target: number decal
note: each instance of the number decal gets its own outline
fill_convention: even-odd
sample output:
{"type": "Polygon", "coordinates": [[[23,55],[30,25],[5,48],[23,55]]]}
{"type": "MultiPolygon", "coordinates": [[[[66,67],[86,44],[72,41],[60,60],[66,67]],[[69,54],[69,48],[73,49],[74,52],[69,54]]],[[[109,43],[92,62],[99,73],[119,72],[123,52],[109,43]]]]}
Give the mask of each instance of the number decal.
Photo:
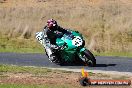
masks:
{"type": "Polygon", "coordinates": [[[72,40],[72,45],[77,46],[77,47],[82,45],[83,43],[83,39],[82,41],[81,37],[77,36],[72,40]]]}

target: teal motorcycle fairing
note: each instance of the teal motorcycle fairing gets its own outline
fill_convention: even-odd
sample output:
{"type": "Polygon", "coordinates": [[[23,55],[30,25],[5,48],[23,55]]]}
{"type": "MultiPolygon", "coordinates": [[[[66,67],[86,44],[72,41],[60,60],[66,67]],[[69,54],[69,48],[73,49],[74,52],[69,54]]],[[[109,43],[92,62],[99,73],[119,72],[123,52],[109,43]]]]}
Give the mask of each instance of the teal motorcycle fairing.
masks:
{"type": "Polygon", "coordinates": [[[72,32],[69,32],[65,34],[64,34],[62,38],[57,38],[56,40],[56,44],[59,46],[64,46],[62,45],[66,44],[65,48],[61,51],[60,50],[61,55],[61,59],[62,59],[67,62],[72,62],[70,61],[76,60],[76,55],[80,55],[82,51],[84,51],[86,49],[83,44],[84,42],[83,38],[81,34],[74,31],[70,31],[72,32]]]}

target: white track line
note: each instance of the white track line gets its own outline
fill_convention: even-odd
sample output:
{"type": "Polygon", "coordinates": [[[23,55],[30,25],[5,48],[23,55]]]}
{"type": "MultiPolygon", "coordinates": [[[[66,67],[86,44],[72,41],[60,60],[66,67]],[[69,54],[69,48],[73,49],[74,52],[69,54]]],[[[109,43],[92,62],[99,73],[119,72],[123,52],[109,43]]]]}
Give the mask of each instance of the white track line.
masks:
{"type": "MultiPolygon", "coordinates": [[[[127,76],[131,76],[132,78],[132,72],[124,72],[112,71],[98,70],[86,70],[84,67],[85,71],[95,73],[101,73],[106,74],[110,75],[108,74],[114,75],[127,76]]],[[[59,68],[45,67],[39,67],[41,68],[45,68],[55,70],[62,70],[76,72],[81,72],[81,68],[79,69],[75,69],[63,68],[59,68]]],[[[36,68],[38,66],[23,66],[26,67],[35,67],[36,68]]],[[[82,68],[83,68],[83,67],[82,66],[82,68]]]]}
{"type": "MultiPolygon", "coordinates": [[[[98,73],[109,74],[114,75],[127,76],[132,76],[132,72],[121,72],[115,71],[111,71],[97,70],[86,70],[85,68],[85,71],[94,73],[98,73]]],[[[55,70],[62,70],[76,72],[81,72],[81,69],[75,69],[61,68],[53,68],[45,67],[47,68],[55,70]]]]}

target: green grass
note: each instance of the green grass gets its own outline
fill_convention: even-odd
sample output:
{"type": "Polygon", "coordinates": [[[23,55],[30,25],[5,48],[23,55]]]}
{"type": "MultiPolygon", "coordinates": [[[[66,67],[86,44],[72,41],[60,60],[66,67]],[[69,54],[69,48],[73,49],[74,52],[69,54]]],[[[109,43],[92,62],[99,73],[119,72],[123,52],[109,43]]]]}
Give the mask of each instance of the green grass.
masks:
{"type": "Polygon", "coordinates": [[[0,42],[1,40],[0,45],[0,52],[7,52],[22,53],[41,53],[39,52],[43,53],[44,51],[43,45],[42,47],[39,43],[40,42],[35,41],[31,39],[19,39],[13,38],[9,39],[8,37],[2,37],[4,38],[0,38],[0,42]]]}
{"type": "MultiPolygon", "coordinates": [[[[46,0],[46,4],[45,2],[41,2],[37,3],[36,0],[31,0],[34,1],[28,0],[15,0],[14,2],[10,2],[10,0],[8,0],[7,3],[1,3],[0,6],[0,36],[8,36],[8,39],[0,39],[0,48],[5,48],[0,50],[2,52],[37,52],[35,51],[40,52],[34,49],[34,48],[38,49],[36,45],[31,41],[28,39],[36,40],[35,37],[35,32],[39,31],[43,31],[42,30],[45,24],[46,26],[46,21],[50,18],[57,20],[58,24],[63,27],[66,28],[76,30],[83,34],[83,36],[86,36],[86,46],[89,46],[89,44],[93,44],[92,50],[103,52],[117,52],[115,51],[127,52],[131,51],[132,53],[132,26],[131,28],[132,19],[131,14],[132,16],[132,10],[128,8],[132,8],[132,5],[124,3],[128,3],[128,0],[102,0],[100,1],[103,3],[94,4],[93,5],[91,0],[78,0],[78,2],[75,0],[69,1],[71,0],[46,0]],[[18,39],[17,41],[10,38],[14,38],[18,39]],[[53,5],[50,4],[53,3],[57,3],[53,5]],[[50,9],[49,7],[53,8],[55,9],[50,9]],[[7,8],[4,7],[8,5],[7,8]],[[22,38],[26,40],[23,41],[22,38]],[[13,49],[9,50],[7,50],[11,48],[13,49]],[[26,47],[27,49],[23,48],[26,47]]],[[[93,3],[97,3],[100,0],[96,0],[97,2],[93,2],[93,3]]]]}
{"type": "MultiPolygon", "coordinates": [[[[47,75],[51,73],[58,72],[66,73],[68,72],[61,70],[63,71],[59,70],[53,70],[45,68],[35,67],[27,67],[19,66],[5,65],[0,65],[0,79],[5,79],[9,76],[6,75],[6,73],[15,73],[13,74],[20,73],[27,73],[31,74],[36,77],[40,77],[38,76],[43,77],[45,75],[47,75]]],[[[19,83],[21,84],[13,83],[15,84],[6,83],[2,83],[1,85],[0,83],[0,88],[75,88],[75,86],[68,84],[55,84],[57,85],[53,84],[40,84],[42,85],[36,84],[25,84],[21,83],[23,84],[19,83]]]]}
{"type": "MultiPolygon", "coordinates": [[[[0,48],[0,52],[7,52],[20,53],[45,53],[44,48],[43,47],[39,48],[35,47],[37,48],[29,48],[31,47],[27,48],[17,48],[11,47],[9,48],[0,48]]],[[[113,56],[126,57],[132,57],[132,52],[126,52],[128,53],[124,52],[103,52],[97,53],[99,52],[94,52],[92,53],[96,56],[113,56]]]]}
{"type": "MultiPolygon", "coordinates": [[[[0,42],[1,40],[0,45],[0,52],[6,52],[21,53],[43,53],[45,52],[44,47],[40,44],[38,44],[40,43],[31,39],[20,39],[12,38],[10,39],[6,37],[2,38],[0,38],[0,42]]],[[[101,56],[115,56],[128,57],[132,57],[132,52],[103,52],[97,53],[99,52],[94,52],[93,51],[94,55],[101,56]]]]}
{"type": "Polygon", "coordinates": [[[12,48],[0,48],[0,52],[6,52],[19,53],[44,53],[45,52],[42,46],[42,49],[38,48],[16,48],[10,47],[12,48]]]}
{"type": "Polygon", "coordinates": [[[46,68],[32,67],[27,67],[19,66],[5,65],[0,65],[0,72],[5,72],[18,73],[26,73],[37,74],[35,75],[40,74],[46,74],[50,72],[52,72],[52,70],[46,68]]]}
{"type": "MultiPolygon", "coordinates": [[[[54,73],[55,72],[59,72],[63,74],[64,73],[74,73],[72,71],[58,70],[54,70],[46,68],[38,67],[28,67],[22,66],[8,65],[0,65],[0,76],[4,76],[2,75],[6,72],[13,73],[28,73],[38,75],[45,75],[52,72],[54,73]]],[[[92,74],[91,72],[90,74],[92,74]]]]}
{"type": "Polygon", "coordinates": [[[100,53],[94,52],[94,55],[97,56],[112,56],[125,57],[132,57],[132,52],[126,52],[128,53],[124,52],[102,52],[100,53]]]}
{"type": "MultiPolygon", "coordinates": [[[[17,48],[13,47],[7,48],[0,48],[0,52],[7,52],[20,53],[45,53],[44,49],[41,45],[40,48],[36,47],[37,48],[30,48],[32,47],[26,48],[17,48]]],[[[103,52],[97,53],[99,52],[94,52],[92,53],[96,56],[113,56],[126,57],[132,57],[132,52],[126,52],[128,53],[124,52],[103,52]]]]}

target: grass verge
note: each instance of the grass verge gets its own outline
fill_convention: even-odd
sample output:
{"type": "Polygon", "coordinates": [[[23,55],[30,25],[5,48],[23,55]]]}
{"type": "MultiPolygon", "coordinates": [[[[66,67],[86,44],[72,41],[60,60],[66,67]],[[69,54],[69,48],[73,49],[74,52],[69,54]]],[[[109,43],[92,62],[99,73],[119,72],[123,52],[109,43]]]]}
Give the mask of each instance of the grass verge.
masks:
{"type": "Polygon", "coordinates": [[[132,57],[132,52],[126,52],[128,53],[124,52],[102,52],[100,53],[94,52],[94,55],[97,56],[112,56],[125,57],[132,57]]]}
{"type": "MultiPolygon", "coordinates": [[[[21,53],[43,53],[45,52],[43,46],[40,44],[38,44],[40,43],[31,39],[17,39],[15,38],[9,39],[6,37],[2,38],[0,38],[0,42],[1,40],[0,45],[0,52],[6,52],[21,53]]],[[[93,52],[95,56],[115,56],[128,57],[132,57],[132,52],[103,52],[97,53],[99,52],[93,52]]]]}
{"type": "Polygon", "coordinates": [[[0,38],[0,42],[1,40],[0,45],[0,52],[6,52],[21,53],[43,53],[44,51],[43,46],[40,45],[37,41],[30,39],[19,39],[13,38],[9,39],[8,37],[2,37],[4,38],[0,38]]]}
{"type": "MultiPolygon", "coordinates": [[[[84,88],[80,85],[79,80],[79,79],[81,75],[81,69],[79,73],[75,72],[60,70],[53,70],[45,68],[35,67],[26,67],[20,66],[4,65],[0,65],[0,88],[84,88]]],[[[118,76],[99,73],[96,74],[91,72],[90,71],[89,75],[91,79],[129,79],[129,77],[127,76],[118,76]]],[[[101,88],[99,87],[94,86],[89,88],[101,88]]],[[[107,87],[102,87],[105,88],[109,88],[107,87]]],[[[114,88],[116,87],[112,87],[110,88],[114,88]]],[[[121,87],[119,88],[123,88],[125,87],[121,87]]]]}
{"type": "MultiPolygon", "coordinates": [[[[17,48],[12,47],[8,48],[0,48],[0,52],[4,53],[2,52],[6,53],[7,52],[20,53],[45,53],[44,48],[43,47],[39,48],[35,47],[37,48],[29,48],[31,47],[27,48],[17,48]]],[[[132,52],[127,52],[129,53],[123,52],[103,52],[97,53],[99,52],[94,52],[92,53],[96,56],[112,56],[125,57],[132,57],[132,52]]]]}
{"type": "MultiPolygon", "coordinates": [[[[74,87],[67,85],[45,85],[47,84],[43,85],[30,85],[16,84],[2,84],[1,83],[0,88],[74,88],[74,87]]],[[[80,86],[80,88],[81,88],[81,87],[80,86]]]]}
{"type": "MultiPolygon", "coordinates": [[[[76,82],[77,86],[78,85],[80,84],[76,81],[78,78],[78,74],[77,76],[78,73],[71,72],[69,71],[59,70],[53,70],[45,68],[35,67],[26,67],[20,66],[4,65],[0,65],[0,88],[76,88],[73,84],[76,82]],[[73,76],[75,75],[76,79],[73,76]],[[71,85],[72,80],[73,82],[71,85]]],[[[81,88],[81,87],[82,86],[78,87],[81,88]]]]}
{"type": "Polygon", "coordinates": [[[52,71],[52,70],[45,68],[34,67],[30,67],[16,66],[2,65],[0,65],[0,72],[5,72],[18,73],[25,73],[38,74],[47,74],[47,73],[52,71]]]}

